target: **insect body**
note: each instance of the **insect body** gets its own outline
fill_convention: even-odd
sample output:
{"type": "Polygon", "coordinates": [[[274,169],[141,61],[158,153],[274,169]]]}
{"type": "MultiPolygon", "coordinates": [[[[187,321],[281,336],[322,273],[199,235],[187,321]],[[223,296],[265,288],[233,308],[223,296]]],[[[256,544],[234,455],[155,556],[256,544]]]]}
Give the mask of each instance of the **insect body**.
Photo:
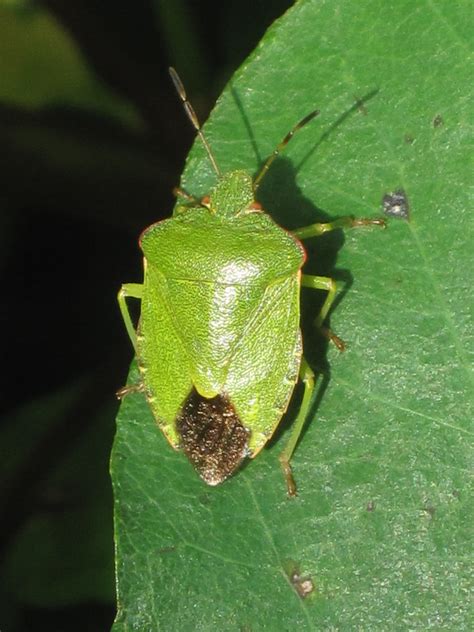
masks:
{"type": "MultiPolygon", "coordinates": [[[[200,202],[178,189],[188,202],[177,207],[173,216],[149,227],[141,234],[140,245],[144,255],[144,284],[124,284],[119,294],[119,304],[127,329],[135,348],[142,377],[142,386],[158,424],[173,448],[182,448],[202,479],[210,485],[219,484],[236,471],[244,457],[255,457],[273,434],[284,412],[299,376],[306,385],[301,406],[288,444],[280,457],[290,496],[296,493],[289,461],[305,421],[314,387],[314,375],[302,356],[299,298],[301,285],[326,290],[328,294],[315,324],[321,328],[336,294],[335,282],[328,278],[301,274],[306,254],[299,238],[312,237],[340,227],[383,223],[383,220],[355,220],[349,217],[324,224],[315,224],[291,233],[278,226],[255,200],[255,191],[272,162],[298,129],[311,120],[317,111],[306,117],[288,134],[265,164],[255,180],[243,170],[221,174],[178,77],[172,68],[171,75],[188,114],[205,146],[218,177],[217,183],[208,196],[200,202]],[[141,299],[141,316],[136,333],[126,305],[126,297],[141,299]]],[[[342,342],[329,333],[337,345],[342,342]]]]}

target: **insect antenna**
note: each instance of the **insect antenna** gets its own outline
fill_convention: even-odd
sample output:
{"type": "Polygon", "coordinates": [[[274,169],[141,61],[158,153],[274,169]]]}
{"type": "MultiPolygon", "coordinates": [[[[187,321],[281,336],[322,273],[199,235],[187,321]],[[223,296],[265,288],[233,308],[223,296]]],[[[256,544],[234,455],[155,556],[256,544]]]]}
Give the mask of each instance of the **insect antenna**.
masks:
{"type": "Polygon", "coordinates": [[[283,150],[293,137],[295,133],[308,123],[321,112],[318,110],[314,110],[297,123],[286,135],[280,143],[276,147],[272,153],[267,159],[254,181],[253,184],[254,192],[258,188],[263,178],[269,169],[272,163],[283,150]]]}
{"type": "Polygon", "coordinates": [[[183,84],[175,69],[173,67],[169,67],[169,73],[170,75],[176,90],[183,104],[183,106],[188,117],[195,129],[200,139],[204,146],[213,167],[218,177],[220,177],[221,173],[213,155],[210,147],[202,131],[196,114],[192,106],[187,97],[185,89],[183,84]]]}

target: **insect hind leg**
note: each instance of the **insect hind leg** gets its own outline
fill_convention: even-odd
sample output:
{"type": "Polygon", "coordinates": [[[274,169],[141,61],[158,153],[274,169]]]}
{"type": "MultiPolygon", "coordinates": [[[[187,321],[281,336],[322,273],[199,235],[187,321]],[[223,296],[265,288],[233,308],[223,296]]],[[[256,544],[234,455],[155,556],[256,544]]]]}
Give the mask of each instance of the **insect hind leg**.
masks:
{"type": "Polygon", "coordinates": [[[292,497],[297,495],[297,490],[291,468],[290,461],[304,427],[310,407],[316,379],[314,373],[303,356],[299,375],[304,387],[303,397],[298,414],[292,428],[290,437],[285,447],[279,456],[280,463],[282,467],[287,486],[288,495],[292,497]]]}
{"type": "Polygon", "coordinates": [[[336,297],[337,287],[336,283],[333,278],[328,277],[308,275],[302,275],[301,282],[302,286],[314,289],[327,291],[328,293],[320,311],[314,322],[315,326],[318,328],[322,335],[332,342],[341,351],[345,351],[345,342],[335,334],[327,327],[324,326],[324,322],[336,297]]]}

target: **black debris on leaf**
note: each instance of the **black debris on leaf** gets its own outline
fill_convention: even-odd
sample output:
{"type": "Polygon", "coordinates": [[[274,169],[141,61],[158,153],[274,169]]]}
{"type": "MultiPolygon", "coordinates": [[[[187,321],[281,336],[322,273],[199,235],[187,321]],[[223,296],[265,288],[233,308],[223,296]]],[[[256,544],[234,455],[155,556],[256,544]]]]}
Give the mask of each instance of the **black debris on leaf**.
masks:
{"type": "Polygon", "coordinates": [[[393,193],[385,194],[382,199],[383,211],[388,216],[395,217],[409,221],[409,203],[405,192],[401,189],[393,193]]]}

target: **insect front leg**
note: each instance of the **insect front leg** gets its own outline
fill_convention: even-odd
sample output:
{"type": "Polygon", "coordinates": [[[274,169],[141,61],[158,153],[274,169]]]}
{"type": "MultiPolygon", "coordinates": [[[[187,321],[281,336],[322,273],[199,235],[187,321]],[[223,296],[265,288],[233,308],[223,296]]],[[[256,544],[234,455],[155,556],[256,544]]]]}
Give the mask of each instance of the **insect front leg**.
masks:
{"type": "MultiPolygon", "coordinates": [[[[122,285],[119,291],[117,299],[119,304],[120,311],[127,331],[135,351],[137,355],[137,336],[135,328],[131,318],[127,303],[127,298],[135,298],[141,300],[143,292],[143,285],[139,284],[130,283],[122,285]]],[[[143,391],[143,383],[127,385],[118,390],[116,394],[118,399],[121,399],[129,394],[143,391]]]]}
{"type": "MultiPolygon", "coordinates": [[[[301,240],[322,235],[333,230],[360,227],[364,227],[377,226],[383,228],[387,226],[384,218],[355,218],[352,216],[346,216],[334,220],[330,222],[320,223],[316,223],[292,231],[293,235],[301,240]]],[[[335,344],[342,352],[345,348],[344,342],[323,325],[331,306],[334,301],[336,292],[336,285],[333,279],[325,277],[302,275],[302,285],[310,288],[324,290],[328,292],[327,297],[317,318],[315,324],[325,336],[335,344]]]]}
{"type": "Polygon", "coordinates": [[[137,337],[135,328],[132,321],[126,300],[128,298],[135,298],[141,300],[143,292],[143,285],[139,284],[130,283],[126,284],[123,284],[120,289],[117,298],[122,316],[126,329],[136,353],[137,353],[137,337]]]}
{"type": "Polygon", "coordinates": [[[342,229],[358,227],[362,227],[377,226],[383,228],[387,227],[384,218],[355,218],[352,216],[345,216],[329,222],[321,223],[316,223],[292,231],[292,234],[299,239],[305,239],[322,235],[323,234],[338,229],[342,229]]]}
{"type": "Polygon", "coordinates": [[[315,325],[325,337],[335,344],[340,351],[344,351],[345,347],[345,343],[328,328],[323,326],[323,324],[335,299],[337,288],[336,283],[332,278],[328,277],[308,275],[302,275],[301,282],[302,286],[320,290],[324,290],[328,292],[327,296],[317,317],[315,320],[315,325]]]}
{"type": "Polygon", "coordinates": [[[301,364],[299,376],[304,386],[304,390],[303,397],[300,408],[292,429],[290,437],[284,449],[279,456],[279,458],[284,474],[287,486],[288,496],[297,496],[297,490],[290,464],[290,460],[294,451],[302,431],[308,414],[315,385],[315,375],[303,356],[301,364]]]}

